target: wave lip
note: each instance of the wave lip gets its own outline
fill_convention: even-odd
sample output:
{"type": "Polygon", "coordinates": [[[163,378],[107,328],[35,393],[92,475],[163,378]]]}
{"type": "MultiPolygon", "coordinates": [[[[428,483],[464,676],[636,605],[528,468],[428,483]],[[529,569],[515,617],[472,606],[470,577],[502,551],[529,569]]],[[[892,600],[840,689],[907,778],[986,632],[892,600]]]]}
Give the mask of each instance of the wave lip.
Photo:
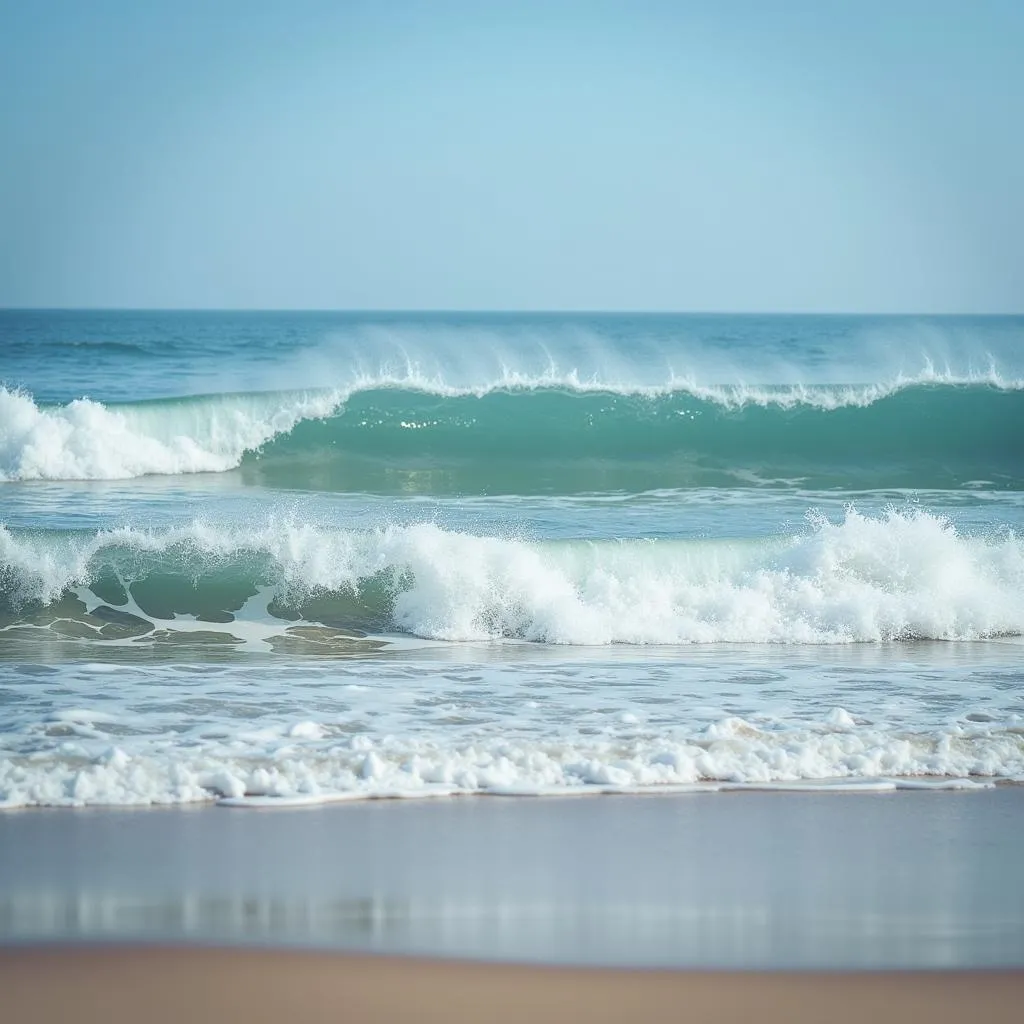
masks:
{"type": "Polygon", "coordinates": [[[919,639],[967,640],[1024,634],[1024,541],[1011,533],[979,538],[960,534],[950,522],[921,510],[868,516],[850,509],[841,523],[814,516],[806,533],[764,541],[675,541],[531,542],[454,532],[429,524],[360,531],[274,521],[258,527],[225,529],[200,523],[163,532],[130,530],[57,536],[0,531],[0,620],[9,630],[70,615],[83,623],[90,608],[125,609],[141,620],[173,630],[176,614],[213,623],[240,622],[257,613],[284,625],[301,621],[378,634],[395,631],[439,641],[528,641],[566,645],[732,643],[826,644],[919,639]],[[58,607],[78,588],[80,608],[58,607]]]}

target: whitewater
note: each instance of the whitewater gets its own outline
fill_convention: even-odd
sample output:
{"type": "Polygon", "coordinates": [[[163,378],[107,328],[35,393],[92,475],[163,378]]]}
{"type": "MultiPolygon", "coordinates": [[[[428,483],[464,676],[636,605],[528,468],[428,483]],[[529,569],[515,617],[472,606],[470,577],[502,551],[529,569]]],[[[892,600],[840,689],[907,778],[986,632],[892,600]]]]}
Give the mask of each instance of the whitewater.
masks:
{"type": "Polygon", "coordinates": [[[0,331],[0,806],[218,802],[265,807],[371,797],[713,792],[736,787],[969,788],[1024,780],[1024,318],[748,317],[430,314],[2,312],[0,331]]]}
{"type": "Polygon", "coordinates": [[[985,538],[962,537],[951,523],[924,512],[890,511],[870,518],[850,508],[840,524],[813,515],[804,534],[755,540],[711,541],[630,540],[529,542],[455,532],[430,523],[365,531],[331,530],[285,521],[230,531],[199,523],[163,531],[123,529],[95,533],[23,534],[0,528],[8,630],[24,629],[48,609],[55,620],[68,614],[59,603],[72,590],[85,601],[79,622],[128,606],[144,630],[154,609],[168,606],[161,590],[188,579],[191,593],[174,605],[212,623],[250,618],[245,607],[255,596],[266,613],[357,630],[398,631],[429,639],[456,641],[525,640],[566,645],[715,643],[828,643],[921,639],[949,640],[1021,635],[1024,630],[1024,540],[1011,533],[985,538]]]}

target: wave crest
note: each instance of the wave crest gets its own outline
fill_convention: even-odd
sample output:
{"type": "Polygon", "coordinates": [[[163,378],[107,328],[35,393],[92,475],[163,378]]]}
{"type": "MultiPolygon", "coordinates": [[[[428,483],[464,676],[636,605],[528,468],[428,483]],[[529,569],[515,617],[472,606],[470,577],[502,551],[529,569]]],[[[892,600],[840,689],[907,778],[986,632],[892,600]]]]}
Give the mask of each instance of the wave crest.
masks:
{"type": "MultiPolygon", "coordinates": [[[[861,387],[716,388],[673,380],[659,388],[616,388],[572,376],[519,378],[512,374],[478,388],[453,388],[436,379],[375,377],[341,390],[211,395],[109,406],[84,398],[62,406],[38,406],[27,393],[0,389],[0,480],[114,480],[146,475],[221,472],[247,465],[255,481],[276,486],[306,486],[315,467],[318,488],[350,490],[379,488],[380,459],[428,460],[433,468],[476,459],[472,469],[442,485],[457,491],[499,491],[546,479],[541,467],[551,459],[605,461],[613,469],[574,484],[577,490],[735,484],[772,478],[801,479],[807,487],[844,485],[844,472],[861,472],[855,486],[959,486],[981,479],[1008,487],[1023,474],[1016,438],[1024,431],[1024,388],[996,377],[962,381],[925,377],[861,387]],[[495,475],[494,459],[521,461],[529,471],[507,481],[495,475]],[[640,481],[629,461],[658,460],[640,481]],[[882,479],[872,484],[870,467],[881,466],[882,479]],[[616,458],[627,478],[617,482],[616,458]]],[[[565,478],[561,470],[546,475],[565,478]]]]}

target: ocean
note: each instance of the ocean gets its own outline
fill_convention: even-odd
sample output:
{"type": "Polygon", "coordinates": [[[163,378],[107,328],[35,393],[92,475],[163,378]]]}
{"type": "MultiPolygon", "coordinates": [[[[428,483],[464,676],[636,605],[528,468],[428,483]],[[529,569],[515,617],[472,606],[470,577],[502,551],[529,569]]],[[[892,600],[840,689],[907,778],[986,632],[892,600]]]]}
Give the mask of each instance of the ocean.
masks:
{"type": "Polygon", "coordinates": [[[281,806],[375,797],[648,793],[768,788],[876,791],[904,787],[973,788],[1024,777],[1024,317],[927,317],[0,311],[0,807],[220,803],[232,806],[281,806]]]}

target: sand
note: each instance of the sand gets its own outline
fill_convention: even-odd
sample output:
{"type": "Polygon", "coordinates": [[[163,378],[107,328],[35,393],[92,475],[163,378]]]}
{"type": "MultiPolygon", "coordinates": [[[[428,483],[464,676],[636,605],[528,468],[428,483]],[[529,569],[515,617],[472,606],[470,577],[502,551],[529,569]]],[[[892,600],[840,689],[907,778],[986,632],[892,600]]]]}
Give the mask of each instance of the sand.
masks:
{"type": "Polygon", "coordinates": [[[866,1024],[880,1022],[1020,1021],[1024,974],[1007,972],[813,974],[642,972],[487,965],[260,951],[111,949],[19,950],[0,952],[0,982],[5,1020],[16,1022],[69,1022],[113,1024],[142,1021],[153,1024],[209,1021],[288,1022],[340,1021],[501,1022],[672,1020],[727,1022],[866,1024]]]}

